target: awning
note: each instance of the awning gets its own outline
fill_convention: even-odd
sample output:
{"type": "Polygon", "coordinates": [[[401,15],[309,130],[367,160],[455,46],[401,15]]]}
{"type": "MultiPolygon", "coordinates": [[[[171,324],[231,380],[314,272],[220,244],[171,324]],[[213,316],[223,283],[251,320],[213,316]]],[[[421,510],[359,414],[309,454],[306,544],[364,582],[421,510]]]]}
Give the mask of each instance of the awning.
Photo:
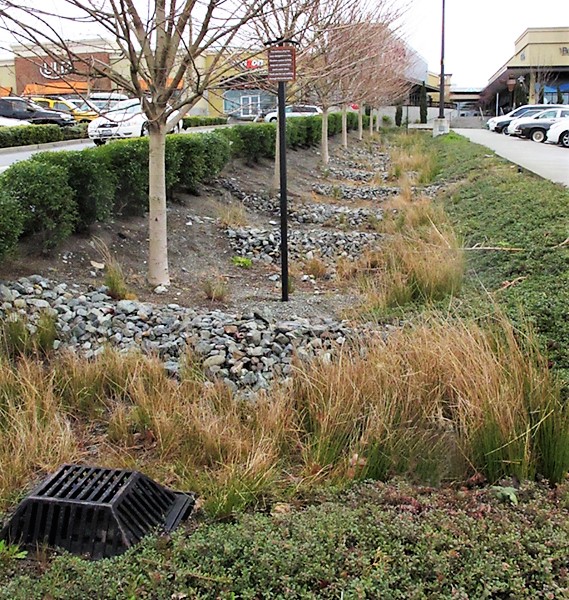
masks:
{"type": "Polygon", "coordinates": [[[26,84],[22,95],[27,96],[57,95],[66,94],[81,94],[85,95],[94,90],[89,89],[89,84],[83,80],[70,83],[66,82],[55,82],[47,84],[26,84]]]}

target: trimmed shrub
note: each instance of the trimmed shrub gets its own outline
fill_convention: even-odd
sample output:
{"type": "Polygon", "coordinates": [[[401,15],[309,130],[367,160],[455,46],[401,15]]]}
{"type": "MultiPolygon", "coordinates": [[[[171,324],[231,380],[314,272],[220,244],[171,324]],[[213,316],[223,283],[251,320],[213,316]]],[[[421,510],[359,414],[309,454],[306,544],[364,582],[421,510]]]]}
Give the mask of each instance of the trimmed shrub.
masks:
{"type": "Polygon", "coordinates": [[[29,160],[14,164],[0,176],[0,189],[12,195],[19,203],[24,215],[24,233],[29,234],[38,233],[42,242],[42,249],[45,253],[50,250],[72,233],[77,219],[77,212],[73,190],[69,187],[67,170],[62,166],[29,160]]]}
{"type": "Polygon", "coordinates": [[[328,137],[331,137],[341,132],[342,130],[342,118],[341,113],[332,113],[328,115],[328,137]]]}
{"type": "Polygon", "coordinates": [[[96,149],[87,149],[82,151],[44,152],[34,155],[31,160],[54,165],[58,165],[66,169],[67,175],[67,183],[74,193],[74,200],[77,206],[78,218],[76,225],[76,231],[87,231],[95,221],[106,221],[112,214],[116,186],[117,184],[114,174],[109,170],[104,162],[98,159],[96,149]]]}
{"type": "Polygon", "coordinates": [[[348,112],[347,115],[347,122],[348,130],[354,130],[358,128],[358,114],[353,112],[348,112]]]}
{"type": "Polygon", "coordinates": [[[111,172],[116,182],[114,213],[119,215],[142,216],[148,211],[149,177],[149,147],[147,138],[132,140],[119,140],[111,142],[92,150],[95,156],[102,160],[107,170],[111,172]]]}
{"type": "Polygon", "coordinates": [[[216,125],[227,124],[227,118],[223,117],[214,117],[192,116],[182,118],[182,123],[183,129],[186,129],[194,127],[211,126],[216,125]]]}
{"type": "Polygon", "coordinates": [[[217,176],[228,162],[231,156],[231,145],[226,137],[217,132],[213,132],[206,134],[201,134],[201,139],[204,146],[205,154],[207,158],[206,163],[206,169],[204,173],[204,181],[211,181],[217,176]]]}
{"type": "Polygon", "coordinates": [[[233,143],[232,154],[244,157],[248,165],[259,162],[260,157],[274,158],[276,125],[263,123],[264,124],[242,125],[237,125],[231,128],[229,136],[233,143]]]}
{"type": "Polygon", "coordinates": [[[310,117],[306,118],[307,129],[306,132],[307,137],[306,142],[306,147],[315,146],[319,144],[321,139],[322,133],[322,118],[318,116],[319,117],[310,117]]]}
{"type": "Polygon", "coordinates": [[[401,105],[397,105],[396,109],[395,118],[395,126],[400,127],[402,123],[402,120],[403,110],[401,105]]]}
{"type": "Polygon", "coordinates": [[[31,125],[25,126],[4,127],[0,128],[0,148],[32,145],[51,142],[62,141],[63,137],[62,129],[57,125],[31,125]]]}
{"type": "Polygon", "coordinates": [[[82,139],[88,138],[88,124],[84,123],[78,123],[78,124],[61,128],[62,136],[63,140],[82,139]]]}
{"type": "Polygon", "coordinates": [[[182,164],[183,156],[179,146],[174,141],[180,137],[186,137],[188,136],[168,135],[165,142],[165,183],[167,200],[173,200],[175,188],[178,186],[182,164]]]}
{"type": "Polygon", "coordinates": [[[167,139],[166,146],[166,152],[167,156],[175,152],[178,158],[178,167],[177,180],[174,189],[195,194],[198,190],[198,184],[203,180],[206,169],[206,157],[205,148],[201,134],[195,135],[190,134],[186,135],[173,136],[167,139]]]}
{"type": "Polygon", "coordinates": [[[14,249],[21,234],[22,234],[24,226],[24,216],[18,201],[4,190],[0,191],[0,258],[4,257],[14,249]]]}

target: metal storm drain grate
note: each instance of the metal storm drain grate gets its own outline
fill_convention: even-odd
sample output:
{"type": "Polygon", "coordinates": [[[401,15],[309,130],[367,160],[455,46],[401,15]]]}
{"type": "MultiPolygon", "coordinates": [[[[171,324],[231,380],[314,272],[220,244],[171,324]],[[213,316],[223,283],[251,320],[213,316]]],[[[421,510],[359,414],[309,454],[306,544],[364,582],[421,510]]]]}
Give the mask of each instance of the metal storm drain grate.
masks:
{"type": "Polygon", "coordinates": [[[163,487],[139,472],[72,465],[64,465],[25,498],[0,533],[0,538],[33,549],[38,543],[61,547],[73,553],[95,559],[121,554],[155,528],[160,527],[166,531],[172,531],[192,511],[195,501],[191,494],[175,492],[163,487]]]}

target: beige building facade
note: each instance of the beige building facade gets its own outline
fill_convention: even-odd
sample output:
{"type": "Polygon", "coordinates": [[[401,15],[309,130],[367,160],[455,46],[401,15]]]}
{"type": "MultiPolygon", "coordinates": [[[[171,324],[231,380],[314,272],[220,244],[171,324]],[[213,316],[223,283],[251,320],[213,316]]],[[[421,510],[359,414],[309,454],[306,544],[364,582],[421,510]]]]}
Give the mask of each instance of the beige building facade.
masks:
{"type": "Polygon", "coordinates": [[[494,103],[497,107],[511,107],[521,103],[517,100],[526,97],[529,103],[556,103],[560,100],[564,103],[569,103],[569,27],[557,27],[553,28],[527,28],[515,42],[513,55],[490,79],[481,96],[486,105],[494,103]]]}

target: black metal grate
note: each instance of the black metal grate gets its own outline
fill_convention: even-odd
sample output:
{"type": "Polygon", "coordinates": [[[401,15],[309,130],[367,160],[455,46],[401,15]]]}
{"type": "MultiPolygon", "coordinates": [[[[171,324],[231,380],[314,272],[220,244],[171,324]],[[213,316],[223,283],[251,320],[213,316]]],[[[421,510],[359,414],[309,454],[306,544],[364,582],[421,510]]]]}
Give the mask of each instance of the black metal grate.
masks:
{"type": "Polygon", "coordinates": [[[121,554],[155,528],[159,527],[169,532],[191,513],[195,502],[193,495],[170,491],[139,472],[72,465],[64,465],[25,498],[0,533],[0,538],[33,549],[38,543],[61,547],[75,554],[95,559],[121,554]]]}

